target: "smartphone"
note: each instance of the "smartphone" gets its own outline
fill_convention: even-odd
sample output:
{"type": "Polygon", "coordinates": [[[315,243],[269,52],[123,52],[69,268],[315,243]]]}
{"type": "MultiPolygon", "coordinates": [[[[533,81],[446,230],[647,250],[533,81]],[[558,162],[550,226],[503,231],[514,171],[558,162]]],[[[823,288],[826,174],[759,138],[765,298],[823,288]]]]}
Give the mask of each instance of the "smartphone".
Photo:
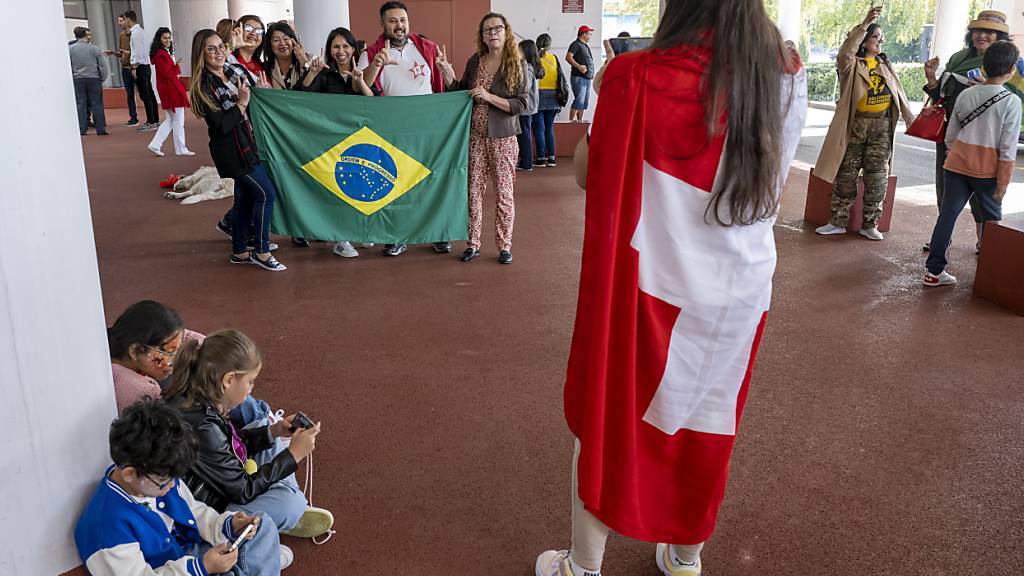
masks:
{"type": "Polygon", "coordinates": [[[295,416],[292,422],[291,431],[294,432],[300,428],[307,429],[313,428],[314,424],[304,413],[298,412],[295,416]]]}
{"type": "Polygon", "coordinates": [[[647,49],[653,44],[653,37],[617,37],[608,39],[615,54],[618,55],[629,52],[647,49]]]}
{"type": "Polygon", "coordinates": [[[229,553],[234,551],[243,541],[250,532],[256,527],[257,523],[252,522],[246,526],[236,540],[234,541],[226,548],[225,553],[229,553]]]}

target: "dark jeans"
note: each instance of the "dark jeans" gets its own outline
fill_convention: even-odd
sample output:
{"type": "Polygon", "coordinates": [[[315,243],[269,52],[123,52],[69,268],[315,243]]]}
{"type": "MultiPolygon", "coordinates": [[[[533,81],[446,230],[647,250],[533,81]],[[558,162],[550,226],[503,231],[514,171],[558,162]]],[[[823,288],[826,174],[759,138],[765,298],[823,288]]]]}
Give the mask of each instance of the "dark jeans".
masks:
{"type": "Polygon", "coordinates": [[[153,88],[151,77],[151,66],[139,64],[136,70],[136,83],[140,98],[144,105],[147,124],[155,124],[160,122],[157,106],[157,103],[153,88]]]}
{"type": "Polygon", "coordinates": [[[533,146],[532,123],[533,115],[521,115],[519,118],[521,128],[521,132],[517,137],[519,148],[519,158],[518,167],[525,170],[529,170],[533,168],[533,161],[534,155],[533,146]]]}
{"type": "Polygon", "coordinates": [[[550,158],[555,156],[555,141],[553,128],[555,118],[559,112],[556,108],[549,110],[539,110],[533,117],[533,129],[536,142],[536,158],[550,158]]]}
{"type": "Polygon", "coordinates": [[[84,135],[87,131],[89,110],[93,115],[93,120],[97,133],[106,132],[105,117],[103,102],[102,81],[98,78],[73,78],[80,133],[84,135]]]}
{"type": "MultiPolygon", "coordinates": [[[[948,150],[944,142],[936,142],[935,168],[936,178],[936,191],[937,209],[941,212],[944,196],[944,164],[947,156],[948,150]]],[[[976,223],[982,222],[981,217],[981,208],[978,206],[976,198],[972,196],[969,202],[973,218],[976,223]]]]}
{"type": "Polygon", "coordinates": [[[247,251],[246,245],[251,233],[258,253],[269,253],[269,238],[271,218],[276,197],[276,189],[265,167],[258,163],[251,172],[235,180],[234,204],[232,210],[234,220],[232,228],[232,245],[233,253],[240,254],[247,251]]]}
{"type": "Polygon", "coordinates": [[[974,215],[981,221],[1001,220],[1001,202],[996,200],[993,196],[997,188],[996,178],[976,178],[945,170],[944,175],[944,194],[939,216],[932,233],[926,267],[930,273],[937,275],[945,269],[947,262],[947,252],[957,219],[965,206],[973,196],[979,209],[974,215]]]}
{"type": "Polygon", "coordinates": [[[121,68],[121,73],[122,79],[127,95],[127,104],[130,116],[130,120],[137,121],[137,111],[135,97],[135,79],[132,77],[130,68],[121,68]]]}

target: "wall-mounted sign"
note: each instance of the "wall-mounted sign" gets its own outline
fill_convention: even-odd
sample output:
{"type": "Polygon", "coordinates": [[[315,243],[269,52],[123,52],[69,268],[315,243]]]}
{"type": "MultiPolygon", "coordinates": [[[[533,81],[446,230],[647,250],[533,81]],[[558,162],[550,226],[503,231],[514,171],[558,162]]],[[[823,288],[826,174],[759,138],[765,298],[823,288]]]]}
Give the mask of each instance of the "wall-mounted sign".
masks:
{"type": "Polygon", "coordinates": [[[584,13],[584,0],[562,0],[562,13],[584,13]]]}

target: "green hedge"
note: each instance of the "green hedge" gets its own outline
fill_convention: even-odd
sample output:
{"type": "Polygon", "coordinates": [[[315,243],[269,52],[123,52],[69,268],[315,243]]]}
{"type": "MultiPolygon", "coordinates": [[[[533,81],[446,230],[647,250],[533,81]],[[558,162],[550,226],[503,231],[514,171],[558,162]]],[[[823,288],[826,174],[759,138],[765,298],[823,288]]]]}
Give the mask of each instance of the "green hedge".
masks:
{"type": "MultiPolygon", "coordinates": [[[[807,64],[809,98],[813,101],[838,101],[838,89],[837,76],[834,62],[807,64]]],[[[925,80],[923,65],[919,63],[909,63],[907,64],[893,64],[901,83],[910,101],[919,102],[924,100],[925,96],[922,90],[925,80]]]]}

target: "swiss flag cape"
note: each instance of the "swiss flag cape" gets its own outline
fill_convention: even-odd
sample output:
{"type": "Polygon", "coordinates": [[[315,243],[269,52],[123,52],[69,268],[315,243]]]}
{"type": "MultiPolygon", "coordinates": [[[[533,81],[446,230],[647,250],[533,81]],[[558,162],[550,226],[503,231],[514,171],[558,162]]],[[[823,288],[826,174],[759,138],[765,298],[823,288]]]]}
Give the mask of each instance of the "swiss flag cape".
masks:
{"type": "MultiPolygon", "coordinates": [[[[577,472],[580,498],[590,512],[620,534],[647,541],[687,544],[705,542],[713,531],[726,485],[729,461],[771,295],[771,282],[776,260],[771,220],[747,226],[719,226],[706,211],[724,147],[724,135],[708,139],[698,87],[711,52],[704,48],[682,47],[666,51],[646,51],[615,57],[604,76],[590,142],[585,231],[577,313],[565,389],[565,410],[569,428],[581,443],[577,472]]],[[[783,82],[783,103],[787,107],[782,155],[783,174],[788,173],[806,114],[806,77],[797,56],[783,82]]]]}

